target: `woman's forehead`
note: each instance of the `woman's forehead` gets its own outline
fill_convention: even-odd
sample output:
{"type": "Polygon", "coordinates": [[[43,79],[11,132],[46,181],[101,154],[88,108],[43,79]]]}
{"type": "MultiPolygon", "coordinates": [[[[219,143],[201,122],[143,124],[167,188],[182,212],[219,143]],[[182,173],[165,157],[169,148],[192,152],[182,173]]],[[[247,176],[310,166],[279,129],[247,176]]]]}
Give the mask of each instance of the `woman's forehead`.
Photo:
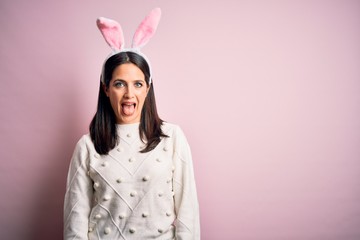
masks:
{"type": "Polygon", "coordinates": [[[113,79],[120,79],[125,81],[144,80],[145,78],[144,74],[139,67],[132,63],[126,63],[118,66],[114,69],[112,76],[113,79]]]}

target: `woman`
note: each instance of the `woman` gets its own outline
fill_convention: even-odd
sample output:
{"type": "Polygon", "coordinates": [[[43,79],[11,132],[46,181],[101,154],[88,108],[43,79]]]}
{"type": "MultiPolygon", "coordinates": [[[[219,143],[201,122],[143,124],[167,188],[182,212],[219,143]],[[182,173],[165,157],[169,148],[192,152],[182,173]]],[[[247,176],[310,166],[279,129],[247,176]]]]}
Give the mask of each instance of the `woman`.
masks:
{"type": "Polygon", "coordinates": [[[121,28],[115,21],[102,18],[98,20],[98,25],[105,39],[115,51],[104,63],[100,86],[97,111],[90,125],[90,133],[82,137],[77,144],[71,161],[68,176],[64,207],[64,239],[200,239],[199,211],[190,148],[183,133],[179,127],[162,121],[157,113],[149,60],[139,50],[154,33],[160,17],[160,9],[154,9],[140,25],[134,37],[132,49],[124,49],[121,28]],[[114,36],[120,36],[120,40],[114,40],[114,36]]]}

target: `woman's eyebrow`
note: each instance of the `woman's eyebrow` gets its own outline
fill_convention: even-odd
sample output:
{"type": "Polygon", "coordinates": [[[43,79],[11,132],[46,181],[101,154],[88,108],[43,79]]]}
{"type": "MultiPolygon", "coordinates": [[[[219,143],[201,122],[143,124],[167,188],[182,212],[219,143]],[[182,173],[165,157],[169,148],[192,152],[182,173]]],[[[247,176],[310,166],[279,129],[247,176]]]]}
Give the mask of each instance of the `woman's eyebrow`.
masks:
{"type": "Polygon", "coordinates": [[[123,79],[117,78],[119,79],[114,79],[114,81],[119,81],[130,82],[134,82],[141,81],[145,82],[145,80],[141,79],[139,79],[127,81],[123,79]]]}
{"type": "Polygon", "coordinates": [[[131,83],[140,82],[145,82],[145,80],[139,79],[135,80],[128,81],[131,83]]]}
{"type": "Polygon", "coordinates": [[[120,82],[124,83],[124,84],[139,83],[146,83],[146,81],[142,79],[133,80],[127,81],[123,79],[117,78],[119,79],[115,79],[114,78],[113,83],[120,82]]]}

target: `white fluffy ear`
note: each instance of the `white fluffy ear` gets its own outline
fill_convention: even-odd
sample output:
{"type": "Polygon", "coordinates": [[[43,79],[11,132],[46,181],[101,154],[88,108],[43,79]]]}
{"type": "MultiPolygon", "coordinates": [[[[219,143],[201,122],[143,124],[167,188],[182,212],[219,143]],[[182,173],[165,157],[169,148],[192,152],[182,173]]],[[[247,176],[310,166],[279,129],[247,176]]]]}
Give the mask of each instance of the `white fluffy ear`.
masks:
{"type": "Polygon", "coordinates": [[[122,29],[119,23],[111,19],[101,17],[97,19],[97,25],[104,38],[108,44],[113,50],[117,50],[118,51],[123,49],[124,47],[124,37],[122,29]]]}
{"type": "Polygon", "coordinates": [[[140,48],[147,44],[149,40],[154,34],[156,30],[161,17],[161,12],[160,8],[155,8],[150,12],[148,16],[146,16],[144,20],[141,22],[134,35],[132,43],[132,48],[140,48]]]}

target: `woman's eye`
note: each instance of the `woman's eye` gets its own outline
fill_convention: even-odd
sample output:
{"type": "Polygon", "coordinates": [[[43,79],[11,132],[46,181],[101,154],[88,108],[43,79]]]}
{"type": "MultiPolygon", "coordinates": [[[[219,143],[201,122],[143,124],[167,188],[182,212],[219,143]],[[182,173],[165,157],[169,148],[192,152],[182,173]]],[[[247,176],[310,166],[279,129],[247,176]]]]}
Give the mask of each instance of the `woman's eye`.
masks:
{"type": "Polygon", "coordinates": [[[124,85],[124,83],[119,81],[117,82],[115,82],[114,85],[116,87],[123,87],[124,85]]]}
{"type": "Polygon", "coordinates": [[[139,82],[137,82],[136,84],[135,82],[135,87],[139,88],[143,86],[143,84],[139,82]]]}

